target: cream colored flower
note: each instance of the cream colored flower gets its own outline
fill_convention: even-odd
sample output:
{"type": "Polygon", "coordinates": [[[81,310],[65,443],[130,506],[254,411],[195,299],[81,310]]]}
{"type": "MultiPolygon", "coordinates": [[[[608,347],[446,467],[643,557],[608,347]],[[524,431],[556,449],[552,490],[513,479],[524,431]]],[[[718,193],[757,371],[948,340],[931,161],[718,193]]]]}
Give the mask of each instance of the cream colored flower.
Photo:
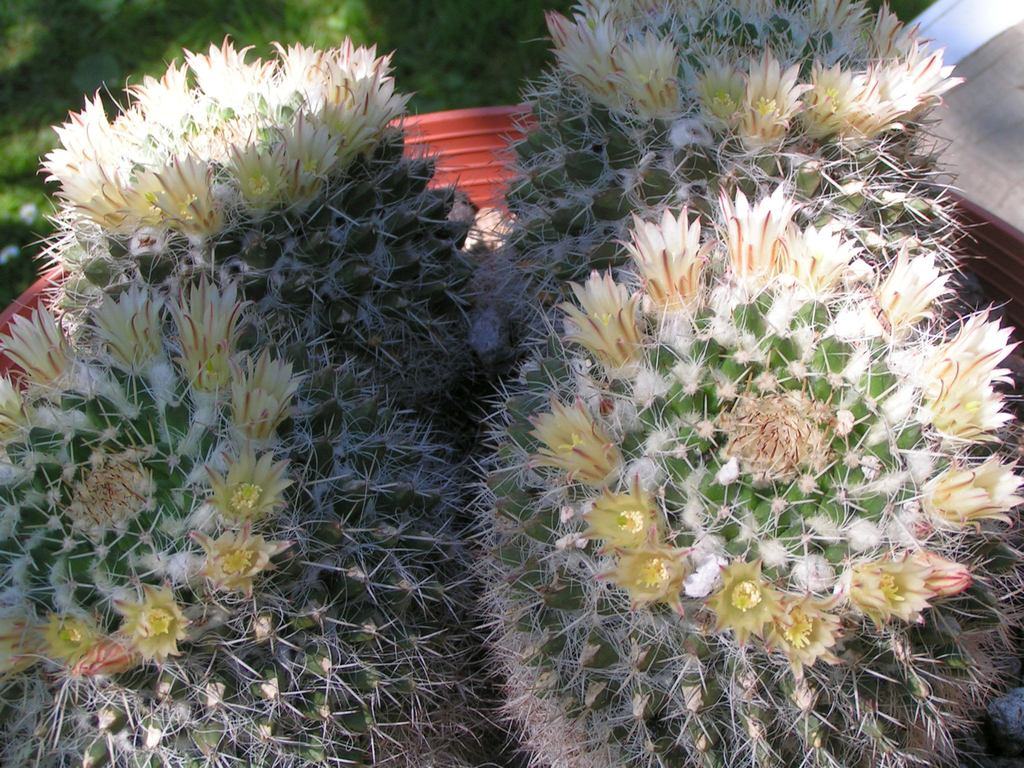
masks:
{"type": "Polygon", "coordinates": [[[195,76],[196,82],[202,93],[214,101],[220,109],[230,109],[237,112],[250,108],[259,96],[269,90],[272,83],[273,63],[266,63],[258,59],[253,62],[246,61],[252,46],[237,50],[226,37],[220,48],[212,44],[205,55],[185,50],[185,59],[195,76]]]}
{"type": "Polygon", "coordinates": [[[38,624],[26,615],[14,615],[0,619],[0,680],[29,668],[39,660],[42,643],[38,624]]]}
{"type": "Polygon", "coordinates": [[[738,124],[746,90],[743,74],[730,64],[723,62],[713,62],[697,79],[697,91],[703,112],[714,123],[722,127],[733,128],[738,124]]]}
{"type": "Polygon", "coordinates": [[[275,462],[273,454],[268,452],[257,457],[253,450],[245,448],[238,457],[228,459],[226,476],[207,468],[212,492],[211,502],[225,519],[238,522],[255,522],[273,514],[285,504],[283,492],[293,483],[286,476],[288,461],[275,462]]]}
{"type": "Polygon", "coordinates": [[[868,40],[873,57],[881,59],[899,58],[905,56],[917,40],[918,32],[918,25],[907,27],[891,9],[883,5],[875,17],[875,23],[868,36],[868,40]]]}
{"type": "Polygon", "coordinates": [[[779,186],[772,194],[751,205],[742,191],[736,191],[735,202],[728,197],[724,190],[720,194],[720,204],[727,227],[727,248],[732,270],[739,278],[753,278],[764,281],[778,274],[785,263],[787,256],[787,233],[793,215],[797,209],[797,205],[785,195],[783,187],[779,186]]]}
{"type": "Polygon", "coordinates": [[[854,566],[850,575],[849,596],[854,606],[879,626],[893,617],[908,622],[917,621],[935,594],[928,586],[927,581],[932,568],[907,555],[899,559],[887,558],[854,566]]]}
{"type": "Polygon", "coordinates": [[[203,392],[213,392],[224,388],[231,379],[231,364],[239,333],[238,322],[243,306],[237,299],[237,288],[229,283],[222,291],[207,282],[204,276],[199,283],[183,293],[179,303],[171,308],[180,338],[181,354],[178,361],[192,386],[203,392]]]}
{"type": "Polygon", "coordinates": [[[22,427],[26,425],[25,406],[20,391],[8,377],[0,375],[0,443],[16,435],[22,427]]]}
{"type": "Polygon", "coordinates": [[[664,212],[660,223],[648,223],[634,215],[630,243],[624,244],[637,266],[642,277],[647,295],[659,309],[672,310],[693,305],[699,294],[701,274],[709,245],[700,248],[701,224],[699,217],[689,224],[687,208],[683,208],[676,218],[668,209],[664,212]]]}
{"type": "Polygon", "coordinates": [[[157,226],[168,226],[191,236],[206,237],[221,232],[224,224],[222,208],[213,192],[213,169],[209,163],[193,155],[171,159],[162,169],[143,172],[133,190],[139,202],[134,204],[129,197],[130,210],[142,224],[157,226]]]}
{"type": "Polygon", "coordinates": [[[568,316],[570,331],[566,338],[585,347],[612,373],[637,360],[642,350],[643,343],[637,323],[636,314],[639,297],[629,295],[628,289],[615,283],[610,272],[601,275],[595,271],[584,285],[570,284],[581,309],[570,303],[560,305],[568,316]]]}
{"type": "Polygon", "coordinates": [[[778,60],[767,53],[762,59],[750,61],[746,79],[744,98],[736,128],[744,147],[754,150],[780,144],[785,137],[792,119],[802,108],[801,95],[811,86],[798,84],[799,67],[795,65],[783,71],[778,60]]]}
{"type": "Polygon", "coordinates": [[[623,551],[620,555],[615,568],[606,576],[614,583],[627,591],[635,608],[655,603],[667,603],[679,610],[683,582],[689,573],[684,556],[685,551],[662,545],[650,544],[640,549],[623,551]]]}
{"type": "Polygon", "coordinates": [[[1004,464],[996,456],[975,467],[955,463],[943,472],[930,480],[924,487],[922,498],[922,509],[939,522],[956,527],[974,524],[990,519],[1010,524],[1011,519],[1007,513],[1024,500],[1015,493],[1024,481],[1014,473],[1015,465],[1004,464]]]}
{"type": "Polygon", "coordinates": [[[537,465],[557,468],[568,473],[570,478],[594,487],[603,487],[620,468],[622,460],[620,452],[603,426],[593,420],[580,402],[569,408],[552,398],[550,412],[535,416],[531,419],[534,429],[531,434],[540,440],[546,447],[540,449],[534,458],[537,465]]]}
{"type": "Polygon", "coordinates": [[[584,516],[588,525],[586,537],[603,541],[606,549],[635,549],[657,536],[664,526],[663,516],[652,495],[642,490],[636,480],[633,487],[626,493],[616,493],[606,490],[595,500],[592,507],[584,516]]]}
{"type": "Polygon", "coordinates": [[[678,80],[679,63],[677,48],[670,38],[660,38],[649,31],[644,37],[626,41],[615,50],[615,63],[618,71],[611,77],[615,86],[621,96],[626,98],[639,115],[646,119],[670,117],[677,111],[679,97],[678,80]]]}
{"type": "Polygon", "coordinates": [[[201,574],[211,581],[216,589],[243,592],[247,595],[252,594],[254,580],[260,573],[273,567],[270,561],[273,557],[289,548],[293,542],[286,541],[268,542],[262,536],[252,534],[247,523],[239,532],[224,532],[215,540],[198,532],[192,533],[193,538],[205,549],[206,559],[201,574]]]}
{"type": "Polygon", "coordinates": [[[94,316],[97,335],[105,342],[108,351],[116,362],[128,370],[137,370],[161,355],[163,338],[162,323],[163,300],[136,285],[132,285],[116,299],[106,296],[94,316]]]}
{"type": "Polygon", "coordinates": [[[291,410],[293,394],[297,391],[299,379],[293,375],[291,364],[272,358],[265,350],[254,364],[250,359],[244,369],[233,365],[231,382],[232,402],[232,425],[246,438],[252,440],[265,440],[270,438],[291,410]]]}
{"type": "Polygon", "coordinates": [[[884,62],[871,70],[871,76],[877,81],[879,97],[889,109],[903,117],[913,117],[938,103],[942,94],[961,83],[963,79],[951,77],[954,67],[944,65],[942,50],[930,52],[919,41],[913,41],[903,59],[884,62]]]}
{"type": "Polygon", "coordinates": [[[228,169],[237,183],[240,198],[243,204],[252,211],[261,212],[271,209],[282,202],[285,198],[288,182],[286,178],[288,171],[285,166],[282,147],[280,143],[273,151],[258,143],[249,143],[242,147],[231,147],[228,169]]]}
{"type": "Polygon", "coordinates": [[[722,570],[722,588],[707,600],[707,606],[716,613],[716,631],[731,630],[735,633],[738,642],[743,644],[753,635],[760,636],[781,609],[781,595],[761,577],[761,561],[747,562],[739,559],[722,570]]]}
{"type": "Polygon", "coordinates": [[[83,618],[51,614],[43,630],[45,645],[45,655],[49,658],[71,667],[78,663],[100,639],[99,631],[93,622],[83,618]]]}
{"type": "Polygon", "coordinates": [[[990,439],[990,434],[1013,417],[1002,411],[1003,397],[996,393],[992,385],[995,381],[1007,381],[1008,370],[997,367],[1016,345],[1008,343],[1011,329],[1000,327],[998,321],[988,322],[988,311],[970,316],[952,340],[938,347],[925,365],[924,375],[927,383],[925,401],[926,417],[940,432],[953,437],[967,439],[990,439]]]}
{"type": "Polygon", "coordinates": [[[876,290],[875,297],[894,334],[904,331],[922,320],[933,317],[932,307],[935,301],[948,292],[947,283],[950,275],[941,272],[936,265],[934,255],[930,253],[909,259],[905,250],[901,250],[893,267],[886,278],[876,290]]]}
{"type": "Polygon", "coordinates": [[[391,56],[377,57],[375,47],[357,47],[347,38],[340,47],[327,52],[321,63],[325,76],[324,81],[310,102],[311,111],[317,122],[327,127],[332,135],[340,139],[337,155],[337,164],[343,168],[354,158],[371,150],[386,131],[390,123],[404,113],[409,96],[396,93],[394,79],[391,75],[391,56]]]}
{"type": "Polygon", "coordinates": [[[17,315],[10,324],[7,334],[0,337],[0,350],[16,365],[21,368],[32,382],[44,386],[53,385],[71,365],[71,349],[54,315],[44,307],[40,306],[33,310],[29,316],[17,315]]]}
{"type": "Polygon", "coordinates": [[[805,667],[811,666],[819,660],[835,664],[838,660],[830,650],[838,640],[841,622],[839,617],[830,612],[836,602],[832,599],[823,600],[808,596],[798,598],[786,595],[780,600],[778,613],[774,615],[765,635],[765,641],[768,646],[785,654],[789,660],[795,675],[800,678],[805,667]]]}
{"type": "Polygon", "coordinates": [[[804,110],[799,114],[805,129],[811,138],[824,139],[836,136],[846,139],[863,140],[872,138],[891,126],[899,116],[899,111],[889,102],[882,99],[879,94],[880,86],[873,73],[857,73],[845,70],[838,64],[826,69],[820,62],[816,62],[812,74],[811,87],[803,96],[804,110]]]}
{"type": "Polygon", "coordinates": [[[930,568],[930,572],[926,578],[926,587],[937,597],[951,597],[962,593],[971,586],[973,578],[969,567],[928,550],[921,550],[914,553],[912,557],[918,562],[930,568]]]}
{"type": "Polygon", "coordinates": [[[197,107],[197,99],[189,84],[187,64],[171,63],[159,80],[149,75],[144,76],[140,84],[130,85],[126,89],[132,102],[133,109],[139,114],[140,122],[153,123],[164,127],[173,133],[181,131],[192,117],[197,107]]]}
{"type": "Polygon", "coordinates": [[[614,54],[623,41],[612,20],[607,13],[578,14],[571,20],[552,10],[544,14],[554,47],[554,52],[560,66],[587,89],[595,99],[606,106],[616,107],[620,104],[615,79],[618,67],[614,54]]]}
{"type": "Polygon", "coordinates": [[[166,587],[157,588],[144,584],[142,600],[135,602],[118,602],[116,606],[124,618],[120,631],[143,658],[163,663],[169,656],[180,654],[177,643],[187,638],[186,628],[190,623],[175,600],[172,590],[166,587]]]}
{"type": "Polygon", "coordinates": [[[299,203],[307,201],[319,191],[325,179],[337,162],[341,138],[332,136],[326,125],[317,126],[301,112],[288,129],[282,132],[279,148],[279,158],[283,171],[282,177],[284,193],[288,202],[299,203]]]}
{"type": "Polygon", "coordinates": [[[815,294],[826,292],[832,288],[841,280],[846,269],[857,254],[857,248],[839,234],[837,226],[828,225],[819,229],[811,225],[801,231],[793,225],[785,238],[786,249],[781,271],[792,276],[805,288],[815,294]]]}

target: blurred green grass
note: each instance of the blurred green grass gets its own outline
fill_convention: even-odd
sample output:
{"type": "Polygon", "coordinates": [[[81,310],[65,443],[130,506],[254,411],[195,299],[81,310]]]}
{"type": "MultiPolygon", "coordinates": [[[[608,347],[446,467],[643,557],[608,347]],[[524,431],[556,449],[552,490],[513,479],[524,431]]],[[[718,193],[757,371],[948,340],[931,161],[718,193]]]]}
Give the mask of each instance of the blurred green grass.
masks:
{"type": "MultiPolygon", "coordinates": [[[[48,233],[47,215],[52,209],[43,178],[37,173],[39,158],[53,146],[55,138],[50,126],[63,121],[69,110],[81,108],[84,94],[103,87],[120,100],[122,87],[146,74],[157,74],[186,47],[196,51],[230,35],[238,45],[254,45],[259,55],[265,55],[273,41],[333,46],[349,35],[358,43],[377,43],[380,51],[397,50],[394,61],[400,90],[414,92],[410,110],[418,112],[516,102],[522,78],[539,71],[548,58],[542,11],[547,8],[567,10],[570,0],[233,0],[1,0],[0,5],[0,307],[6,306],[33,280],[38,268],[39,241],[48,233]]],[[[903,18],[911,18],[933,0],[898,0],[892,4],[903,18]]]]}

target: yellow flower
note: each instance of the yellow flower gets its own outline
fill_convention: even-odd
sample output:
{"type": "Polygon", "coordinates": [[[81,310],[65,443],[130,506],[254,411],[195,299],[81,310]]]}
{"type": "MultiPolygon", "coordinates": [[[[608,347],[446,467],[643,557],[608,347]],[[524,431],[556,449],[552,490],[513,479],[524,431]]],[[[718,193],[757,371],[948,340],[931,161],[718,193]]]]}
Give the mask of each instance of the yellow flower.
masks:
{"type": "Polygon", "coordinates": [[[132,603],[120,601],[115,605],[123,616],[124,620],[120,631],[145,660],[154,660],[161,663],[169,656],[180,654],[177,643],[187,638],[186,626],[190,623],[175,600],[171,588],[155,588],[145,584],[141,601],[132,603]]]}
{"type": "Polygon", "coordinates": [[[785,241],[786,248],[782,264],[782,272],[790,275],[807,290],[817,294],[830,290],[841,278],[844,272],[857,253],[856,248],[849,242],[844,240],[834,227],[828,226],[818,229],[812,225],[801,231],[793,227],[788,231],[785,241]]]}
{"type": "Polygon", "coordinates": [[[231,405],[233,426],[246,438],[252,440],[268,440],[290,412],[292,398],[298,387],[298,378],[292,375],[292,365],[272,358],[265,350],[255,363],[248,361],[245,369],[233,365],[231,385],[232,397],[231,405]]]}
{"type": "Polygon", "coordinates": [[[700,245],[701,224],[698,216],[691,225],[688,221],[688,211],[685,207],[676,218],[668,209],[664,212],[660,223],[646,223],[634,214],[631,241],[625,246],[635,262],[644,280],[646,293],[657,308],[673,310],[692,305],[699,294],[701,272],[710,243],[702,249],[700,245]]]}
{"type": "Polygon", "coordinates": [[[785,196],[784,189],[780,186],[769,196],[752,205],[742,191],[737,191],[735,201],[731,200],[723,190],[720,194],[720,203],[727,226],[727,247],[732,270],[738,277],[763,282],[779,273],[787,257],[787,231],[797,207],[795,203],[785,196]]]}
{"type": "Polygon", "coordinates": [[[213,392],[223,389],[231,379],[231,361],[239,334],[238,321],[244,304],[238,301],[236,287],[230,284],[222,291],[212,285],[203,277],[199,283],[183,294],[178,305],[171,307],[178,330],[182,354],[177,360],[194,388],[204,392],[213,392]]]}
{"type": "Polygon", "coordinates": [[[653,603],[668,603],[679,610],[682,586],[688,572],[684,558],[684,551],[663,545],[651,544],[640,549],[623,551],[619,557],[615,568],[606,576],[614,583],[628,592],[635,608],[653,603]]]}
{"type": "Polygon", "coordinates": [[[929,481],[925,486],[922,498],[922,507],[924,511],[942,523],[956,527],[974,524],[987,519],[997,520],[1008,524],[1012,521],[1006,513],[1024,500],[1015,493],[1024,480],[1013,473],[1016,465],[1008,465],[993,457],[974,468],[956,463],[929,481]]]}
{"type": "Polygon", "coordinates": [[[841,623],[840,618],[830,612],[835,600],[820,600],[808,595],[801,598],[786,596],[781,599],[778,613],[774,616],[766,634],[766,642],[769,647],[782,651],[788,658],[797,677],[801,677],[804,666],[812,666],[819,658],[833,664],[837,659],[829,650],[837,643],[841,623]]]}
{"type": "Polygon", "coordinates": [[[38,625],[26,615],[17,615],[0,619],[0,680],[29,668],[39,660],[42,642],[38,625]]]}
{"type": "Polygon", "coordinates": [[[15,316],[6,335],[0,337],[0,350],[16,365],[21,368],[32,382],[44,386],[54,384],[69,367],[71,362],[71,350],[53,314],[45,307],[38,307],[27,317],[20,315],[15,316]]]}
{"type": "Polygon", "coordinates": [[[285,477],[288,465],[287,461],[274,462],[274,455],[266,452],[257,458],[252,448],[245,448],[237,458],[228,458],[226,477],[207,467],[212,492],[211,503],[226,519],[238,522],[250,522],[257,521],[277,511],[284,503],[283,493],[293,482],[285,477]]]}
{"type": "Polygon", "coordinates": [[[719,125],[731,128],[735,127],[739,119],[739,112],[744,99],[745,87],[743,74],[727,63],[715,62],[699,76],[697,83],[697,92],[705,115],[719,125]]]}
{"type": "Polygon", "coordinates": [[[51,614],[44,630],[45,648],[45,656],[60,662],[69,667],[73,666],[85,656],[100,639],[99,633],[93,622],[82,618],[51,614]]]}
{"type": "Polygon", "coordinates": [[[1010,381],[1007,377],[1008,370],[996,367],[1017,345],[1007,343],[1012,329],[1000,327],[998,321],[988,322],[988,311],[970,317],[952,340],[938,347],[925,365],[926,390],[924,402],[929,420],[940,432],[956,438],[984,440],[1013,416],[1002,412],[1003,397],[994,391],[992,384],[997,381],[1010,381]]]}
{"type": "Polygon", "coordinates": [[[272,566],[269,560],[292,546],[290,541],[268,542],[261,536],[252,534],[247,523],[238,533],[226,532],[215,540],[197,532],[192,535],[206,551],[206,560],[201,574],[210,580],[217,589],[242,592],[251,596],[254,578],[272,566]]]}
{"type": "Polygon", "coordinates": [[[157,357],[161,353],[162,333],[162,318],[163,300],[134,284],[117,299],[105,296],[102,303],[95,313],[95,325],[97,334],[106,344],[107,349],[116,362],[129,370],[135,370],[157,357]]]}
{"type": "Polygon", "coordinates": [[[894,333],[898,333],[925,319],[932,317],[932,306],[937,299],[948,292],[946,285],[950,275],[943,275],[936,265],[934,254],[921,255],[910,261],[905,250],[901,250],[891,271],[876,291],[876,299],[894,333]]]}
{"type": "Polygon", "coordinates": [[[568,302],[560,306],[567,314],[572,329],[566,339],[580,344],[593,354],[613,374],[638,358],[642,349],[642,341],[636,318],[638,296],[630,296],[626,288],[615,283],[610,273],[601,276],[595,270],[584,286],[573,283],[571,287],[583,311],[568,302]]]}
{"type": "Polygon", "coordinates": [[[617,70],[611,78],[620,95],[627,98],[638,114],[645,119],[670,117],[676,110],[679,96],[678,81],[679,62],[677,48],[670,38],[660,38],[650,31],[642,38],[625,41],[615,49],[615,63],[617,70]]]}
{"type": "Polygon", "coordinates": [[[880,626],[893,617],[912,623],[919,619],[922,611],[929,607],[929,600],[936,595],[928,586],[927,581],[932,568],[906,555],[899,559],[888,558],[855,566],[850,575],[850,598],[854,606],[880,626]]]}
{"type": "Polygon", "coordinates": [[[618,470],[622,460],[619,450],[603,427],[593,421],[580,401],[572,407],[568,407],[552,399],[550,412],[536,416],[531,419],[535,429],[531,433],[546,445],[535,456],[536,463],[541,466],[553,467],[567,472],[570,478],[594,487],[603,487],[618,470]]]}
{"type": "Polygon", "coordinates": [[[760,635],[780,609],[780,595],[762,579],[760,561],[748,562],[739,560],[723,569],[721,589],[709,598],[707,604],[716,614],[716,631],[733,630],[738,642],[743,644],[753,635],[760,635]]]}
{"type": "Polygon", "coordinates": [[[798,84],[799,68],[796,64],[783,72],[779,60],[766,53],[762,59],[750,61],[745,84],[744,102],[741,106],[737,130],[744,145],[749,149],[756,150],[767,146],[780,144],[788,130],[791,119],[803,107],[799,97],[811,86],[798,84]]]}
{"type": "Polygon", "coordinates": [[[641,490],[638,481],[628,493],[615,493],[605,490],[595,501],[592,508],[583,516],[589,525],[586,533],[589,538],[603,540],[608,549],[628,549],[640,547],[663,529],[663,517],[651,494],[641,490]]]}

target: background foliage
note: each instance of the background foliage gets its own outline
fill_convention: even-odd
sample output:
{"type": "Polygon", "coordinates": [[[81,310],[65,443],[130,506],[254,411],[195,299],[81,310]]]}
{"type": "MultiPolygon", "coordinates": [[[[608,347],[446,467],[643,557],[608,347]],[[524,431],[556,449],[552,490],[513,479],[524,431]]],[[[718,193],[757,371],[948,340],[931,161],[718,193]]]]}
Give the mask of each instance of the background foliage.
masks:
{"type": "MultiPolygon", "coordinates": [[[[53,124],[63,121],[69,110],[81,108],[83,93],[109,89],[111,105],[125,84],[148,74],[157,74],[186,47],[198,51],[230,34],[238,45],[254,45],[258,54],[265,54],[273,40],[331,46],[347,35],[362,43],[377,43],[381,51],[397,50],[395,62],[400,90],[416,92],[410,107],[415,112],[516,102],[521,79],[539,70],[547,59],[543,9],[567,10],[572,0],[236,0],[3,0],[0,4],[0,307],[7,305],[33,280],[38,267],[39,241],[49,232],[46,216],[51,209],[44,180],[37,172],[39,157],[54,145],[53,124]]],[[[934,0],[895,0],[891,4],[904,19],[911,19],[934,0]]]]}

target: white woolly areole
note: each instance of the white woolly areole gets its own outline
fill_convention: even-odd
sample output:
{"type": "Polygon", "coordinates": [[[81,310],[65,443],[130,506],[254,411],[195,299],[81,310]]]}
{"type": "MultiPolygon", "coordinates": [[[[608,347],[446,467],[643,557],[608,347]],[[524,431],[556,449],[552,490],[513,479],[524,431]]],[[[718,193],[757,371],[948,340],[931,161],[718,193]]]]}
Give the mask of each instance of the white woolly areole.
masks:
{"type": "Polygon", "coordinates": [[[903,456],[910,474],[915,483],[918,485],[925,483],[931,476],[934,470],[935,460],[933,456],[927,451],[920,450],[918,451],[907,451],[903,452],[903,456]]]}
{"type": "Polygon", "coordinates": [[[652,491],[657,488],[660,478],[660,470],[658,464],[650,458],[642,457],[630,463],[624,474],[624,481],[631,484],[635,479],[643,490],[652,491]]]}
{"type": "Polygon", "coordinates": [[[671,373],[681,384],[686,394],[692,394],[697,391],[700,385],[702,370],[701,366],[692,362],[680,361],[672,368],[671,373]]]}
{"type": "Polygon", "coordinates": [[[647,366],[642,366],[637,370],[633,382],[633,393],[636,400],[643,405],[651,403],[654,399],[663,395],[668,391],[670,383],[655,370],[647,366]]]}
{"type": "MultiPolygon", "coordinates": [[[[171,402],[175,399],[179,385],[178,376],[173,366],[166,359],[161,357],[150,364],[147,371],[147,379],[150,385],[154,399],[160,402],[171,402]]],[[[193,400],[197,393],[193,391],[193,400]]]]}
{"type": "Polygon", "coordinates": [[[721,485],[726,486],[736,481],[739,477],[740,471],[738,459],[734,457],[730,459],[724,466],[722,466],[716,475],[716,482],[721,485]]]}
{"type": "Polygon", "coordinates": [[[666,448],[675,437],[675,433],[668,429],[663,429],[651,432],[646,439],[644,445],[644,454],[648,456],[654,456],[665,452],[666,448]]]}
{"type": "Polygon", "coordinates": [[[684,311],[668,312],[663,314],[656,328],[657,340],[681,354],[687,354],[694,340],[692,319],[690,314],[684,311]]]}
{"type": "Polygon", "coordinates": [[[783,567],[790,559],[790,553],[784,544],[777,539],[770,539],[764,541],[759,544],[758,549],[760,557],[764,564],[770,567],[783,567]]]}
{"type": "Polygon", "coordinates": [[[721,581],[721,571],[728,563],[728,559],[714,552],[695,552],[690,556],[694,566],[693,572],[686,577],[683,583],[684,594],[692,598],[703,598],[708,596],[717,588],[721,581]]]}
{"type": "Polygon", "coordinates": [[[882,402],[881,410],[883,417],[891,424],[899,424],[908,420],[913,412],[917,396],[917,389],[912,386],[907,385],[899,387],[882,402]]]}
{"type": "Polygon", "coordinates": [[[809,526],[818,536],[826,539],[835,540],[839,539],[841,534],[840,527],[830,518],[820,515],[816,515],[807,520],[809,526]]]}
{"type": "Polygon", "coordinates": [[[669,132],[669,140],[674,148],[680,149],[693,145],[702,145],[709,146],[713,144],[712,135],[704,120],[699,118],[680,118],[673,123],[669,132]]]}
{"type": "Polygon", "coordinates": [[[794,290],[779,292],[765,316],[765,321],[769,325],[776,335],[785,336],[796,313],[805,302],[803,297],[798,295],[794,290]]]}
{"type": "Polygon", "coordinates": [[[847,527],[846,532],[850,547],[855,551],[860,552],[876,548],[882,541],[882,532],[876,524],[868,520],[858,518],[847,527]]]}
{"type": "Polygon", "coordinates": [[[848,285],[853,285],[871,280],[875,274],[874,268],[867,262],[863,259],[858,258],[852,261],[846,268],[843,273],[844,282],[848,285]]]}
{"type": "Polygon", "coordinates": [[[831,589],[835,582],[835,571],[831,564],[822,556],[817,554],[811,554],[796,560],[791,569],[791,577],[796,585],[812,592],[823,592],[831,589]]]}

